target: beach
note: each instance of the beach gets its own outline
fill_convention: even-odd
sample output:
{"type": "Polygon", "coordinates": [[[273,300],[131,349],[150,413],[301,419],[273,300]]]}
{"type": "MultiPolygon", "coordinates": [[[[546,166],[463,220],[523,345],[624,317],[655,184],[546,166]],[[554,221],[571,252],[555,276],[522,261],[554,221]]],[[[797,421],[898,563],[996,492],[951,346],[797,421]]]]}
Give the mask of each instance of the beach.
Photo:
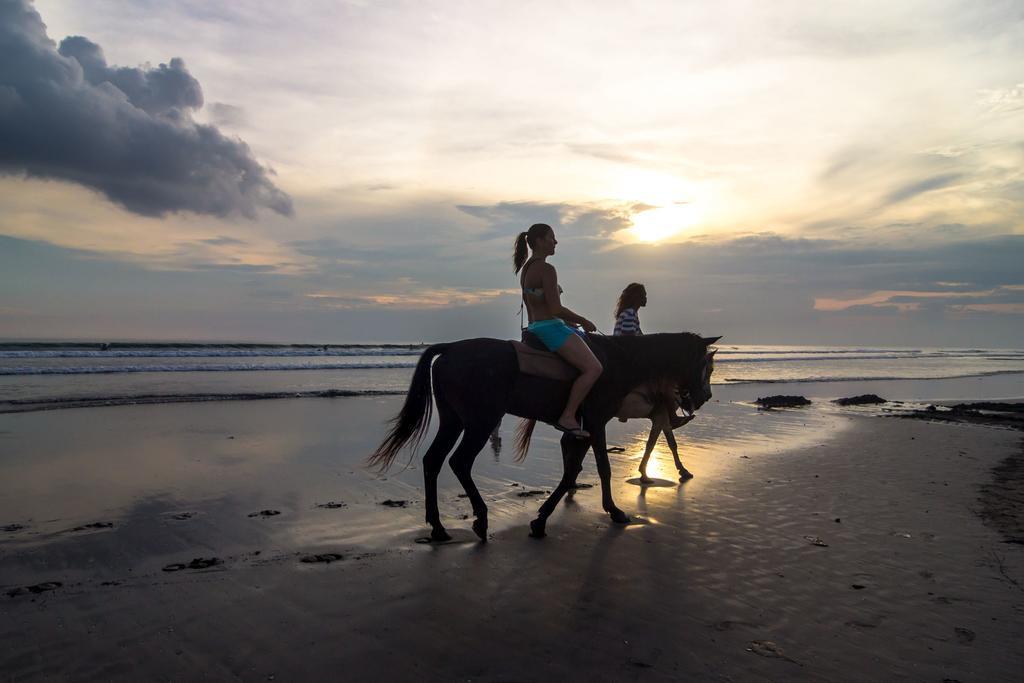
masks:
{"type": "Polygon", "coordinates": [[[258,681],[480,682],[1024,682],[1024,2],[635,3],[142,1],[0,0],[0,683],[258,681]]]}
{"type": "MultiPolygon", "coordinates": [[[[592,457],[579,480],[585,485],[554,512],[544,540],[529,539],[526,525],[558,477],[557,433],[540,427],[526,462],[515,464],[509,447],[481,452],[473,473],[490,508],[491,537],[480,544],[470,530],[469,506],[448,469],[441,475],[441,513],[456,541],[438,546],[417,542],[425,533],[418,463],[380,477],[361,465],[401,402],[395,396],[110,407],[0,415],[5,500],[0,504],[1,666],[5,680],[288,680],[327,679],[538,681],[560,677],[570,680],[1015,680],[1024,663],[1019,644],[1024,625],[1024,551],[1005,523],[1020,507],[1019,489],[991,486],[1021,458],[1021,432],[987,425],[900,419],[878,409],[841,409],[818,399],[807,409],[763,411],[716,388],[716,396],[677,437],[692,480],[679,484],[663,442],[651,462],[652,486],[639,486],[635,477],[648,423],[610,424],[609,441],[625,450],[612,456],[614,494],[634,523],[616,526],[602,513],[592,457]],[[999,496],[1002,522],[983,514],[999,496]]],[[[514,418],[502,425],[503,441],[510,445],[514,418]]]]}

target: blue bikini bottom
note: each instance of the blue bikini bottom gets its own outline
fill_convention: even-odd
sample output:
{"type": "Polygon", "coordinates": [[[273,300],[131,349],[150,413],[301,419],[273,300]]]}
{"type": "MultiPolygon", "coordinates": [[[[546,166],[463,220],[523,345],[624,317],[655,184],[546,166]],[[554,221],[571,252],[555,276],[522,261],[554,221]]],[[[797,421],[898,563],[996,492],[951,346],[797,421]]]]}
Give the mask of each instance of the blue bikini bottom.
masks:
{"type": "Polygon", "coordinates": [[[571,335],[578,334],[582,337],[582,333],[568,326],[562,319],[556,318],[529,323],[527,330],[536,335],[550,351],[555,352],[560,348],[571,335]]]}

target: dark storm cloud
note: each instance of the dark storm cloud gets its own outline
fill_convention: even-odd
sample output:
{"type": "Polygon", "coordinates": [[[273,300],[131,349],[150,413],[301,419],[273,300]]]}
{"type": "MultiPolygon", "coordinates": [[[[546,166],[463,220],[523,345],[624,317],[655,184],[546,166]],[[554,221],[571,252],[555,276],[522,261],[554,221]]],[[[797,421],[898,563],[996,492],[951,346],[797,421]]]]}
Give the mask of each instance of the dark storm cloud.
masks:
{"type": "Polygon", "coordinates": [[[69,36],[60,43],[58,53],[62,56],[75,59],[81,65],[84,81],[96,87],[108,82],[124,94],[132,105],[150,114],[175,114],[175,110],[198,109],[203,105],[202,91],[198,81],[188,73],[182,60],[174,57],[169,64],[161,64],[157,68],[147,69],[120,67],[114,68],[108,66],[101,47],[81,36],[69,36]]]}
{"type": "Polygon", "coordinates": [[[69,181],[97,190],[132,212],[153,217],[180,210],[219,216],[239,213],[252,217],[260,206],[291,216],[292,200],[269,180],[270,171],[257,162],[245,142],[224,136],[216,127],[195,123],[191,114],[204,104],[200,85],[177,57],[154,68],[109,67],[100,46],[80,36],[66,38],[58,49],[46,33],[46,27],[29,0],[0,0],[0,173],[69,181]]]}

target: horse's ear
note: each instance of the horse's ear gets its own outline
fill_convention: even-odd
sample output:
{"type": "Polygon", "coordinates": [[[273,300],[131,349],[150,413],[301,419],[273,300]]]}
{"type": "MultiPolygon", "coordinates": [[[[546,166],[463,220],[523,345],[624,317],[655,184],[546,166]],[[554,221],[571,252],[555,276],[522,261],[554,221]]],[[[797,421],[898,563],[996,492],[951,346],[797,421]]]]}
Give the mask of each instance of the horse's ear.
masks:
{"type": "Polygon", "coordinates": [[[707,354],[708,356],[708,358],[713,358],[717,352],[718,349],[714,349],[707,354]]]}
{"type": "Polygon", "coordinates": [[[716,337],[706,337],[701,339],[707,347],[717,342],[723,336],[718,336],[716,337]]]}

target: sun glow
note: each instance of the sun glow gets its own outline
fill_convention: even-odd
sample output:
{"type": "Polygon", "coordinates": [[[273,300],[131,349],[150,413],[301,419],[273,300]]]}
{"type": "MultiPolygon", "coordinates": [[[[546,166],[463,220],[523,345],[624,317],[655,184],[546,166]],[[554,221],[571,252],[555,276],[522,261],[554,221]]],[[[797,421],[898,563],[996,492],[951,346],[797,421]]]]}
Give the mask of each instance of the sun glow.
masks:
{"type": "Polygon", "coordinates": [[[702,205],[706,194],[703,187],[698,188],[693,182],[675,175],[653,171],[632,169],[614,179],[617,191],[612,195],[629,206],[630,227],[622,230],[616,235],[617,239],[626,242],[654,243],[667,240],[695,225],[699,220],[695,197],[702,196],[702,205]]]}
{"type": "Polygon", "coordinates": [[[680,203],[675,203],[665,206],[651,208],[631,216],[632,227],[627,232],[635,241],[649,243],[657,242],[673,236],[692,225],[695,221],[693,208],[688,204],[680,203]]]}

